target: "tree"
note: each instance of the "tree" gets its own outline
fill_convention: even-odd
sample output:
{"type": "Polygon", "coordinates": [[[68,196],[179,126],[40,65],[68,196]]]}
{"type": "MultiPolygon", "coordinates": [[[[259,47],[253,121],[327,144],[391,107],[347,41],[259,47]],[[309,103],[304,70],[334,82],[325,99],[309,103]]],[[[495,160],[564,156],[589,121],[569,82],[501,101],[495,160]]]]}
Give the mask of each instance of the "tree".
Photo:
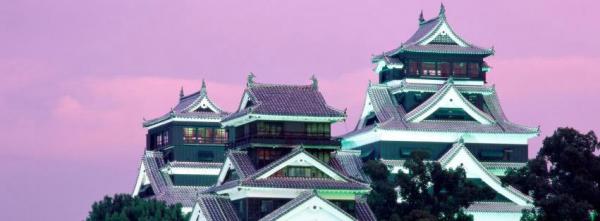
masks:
{"type": "Polygon", "coordinates": [[[167,205],[163,202],[154,200],[149,200],[133,197],[127,194],[117,194],[113,197],[105,196],[103,200],[96,202],[92,205],[92,209],[86,219],[88,221],[135,221],[139,220],[150,221],[160,221],[164,220],[169,221],[180,221],[187,220],[182,214],[180,204],[174,205],[167,205]]]}
{"type": "Polygon", "coordinates": [[[558,128],[553,135],[544,139],[542,147],[535,158],[528,161],[527,165],[520,169],[507,171],[506,175],[502,180],[505,185],[511,185],[534,198],[534,204],[538,209],[525,212],[523,220],[538,220],[542,221],[559,220],[591,220],[600,209],[600,157],[593,153],[600,149],[597,138],[593,131],[583,134],[572,128],[558,128]]]}
{"type": "Polygon", "coordinates": [[[391,175],[385,165],[378,161],[370,161],[365,164],[365,172],[371,177],[373,189],[367,200],[378,218],[382,220],[427,221],[441,220],[446,221],[465,221],[472,220],[472,216],[465,214],[463,210],[475,201],[494,198],[496,193],[488,188],[480,187],[467,180],[465,170],[461,167],[450,169],[445,169],[437,162],[424,162],[428,155],[423,152],[412,152],[411,157],[404,162],[407,173],[400,172],[395,175],[391,175]],[[400,203],[397,203],[396,188],[398,188],[400,203]]]}

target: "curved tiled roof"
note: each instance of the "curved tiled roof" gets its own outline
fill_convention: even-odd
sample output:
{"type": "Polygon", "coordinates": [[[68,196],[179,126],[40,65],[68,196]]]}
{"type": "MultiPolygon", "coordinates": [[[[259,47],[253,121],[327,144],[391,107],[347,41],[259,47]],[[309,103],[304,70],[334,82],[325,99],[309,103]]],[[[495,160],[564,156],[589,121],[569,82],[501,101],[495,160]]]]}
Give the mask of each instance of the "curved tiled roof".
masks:
{"type": "Polygon", "coordinates": [[[445,14],[445,10],[442,5],[439,16],[420,23],[418,28],[414,34],[405,42],[398,47],[394,49],[373,57],[373,62],[376,62],[388,56],[395,56],[403,52],[422,53],[449,54],[462,54],[488,56],[494,53],[493,49],[487,49],[476,46],[464,40],[457,34],[453,31],[446,18],[445,14]],[[434,36],[442,26],[447,26],[449,30],[462,45],[457,44],[453,40],[446,36],[446,38],[436,41],[435,40],[427,44],[424,44],[426,40],[434,36]]]}
{"type": "Polygon", "coordinates": [[[227,121],[250,114],[270,115],[281,116],[296,116],[319,117],[337,117],[341,118],[345,117],[345,113],[328,105],[319,90],[313,85],[290,85],[253,83],[248,85],[244,93],[249,94],[250,99],[254,105],[245,108],[226,117],[223,121],[227,121]]]}
{"type": "Polygon", "coordinates": [[[237,214],[229,200],[229,198],[221,196],[215,195],[199,195],[197,201],[200,208],[205,218],[209,221],[236,221],[240,220],[236,214],[237,214]]]}
{"type": "Polygon", "coordinates": [[[202,88],[198,91],[189,95],[185,96],[181,96],[177,105],[169,112],[157,118],[151,119],[143,122],[143,126],[148,127],[173,118],[186,119],[193,120],[197,119],[208,120],[220,120],[229,114],[218,107],[213,101],[209,99],[204,81],[203,80],[202,88]],[[204,100],[208,102],[210,107],[205,110],[198,111],[192,109],[201,109],[196,107],[204,100]]]}
{"type": "MultiPolygon", "coordinates": [[[[500,105],[494,88],[483,85],[452,85],[458,92],[482,94],[484,102],[484,108],[481,110],[475,107],[471,107],[484,114],[495,122],[491,124],[484,124],[474,121],[425,120],[413,123],[407,119],[408,115],[402,106],[394,102],[394,97],[393,93],[403,93],[404,91],[419,90],[430,92],[437,92],[450,89],[448,84],[440,85],[408,83],[404,80],[397,86],[388,86],[383,84],[373,85],[368,89],[367,96],[369,96],[375,114],[381,123],[367,126],[363,125],[358,125],[358,129],[343,136],[346,137],[356,135],[376,128],[386,130],[400,130],[430,132],[460,132],[489,133],[519,133],[530,134],[539,132],[539,128],[527,127],[510,122],[506,117],[500,105]]],[[[441,96],[432,96],[420,106],[423,108],[425,103],[435,103],[435,99],[442,97],[443,93],[436,93],[441,96]]],[[[413,116],[419,109],[418,107],[411,111],[413,116]]]]}

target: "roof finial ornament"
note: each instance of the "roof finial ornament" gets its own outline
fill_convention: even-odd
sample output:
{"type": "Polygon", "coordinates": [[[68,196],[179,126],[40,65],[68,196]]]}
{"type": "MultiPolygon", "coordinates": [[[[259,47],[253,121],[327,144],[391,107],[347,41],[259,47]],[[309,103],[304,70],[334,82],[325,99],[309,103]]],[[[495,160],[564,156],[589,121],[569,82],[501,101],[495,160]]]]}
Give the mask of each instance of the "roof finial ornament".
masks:
{"type": "Polygon", "coordinates": [[[445,17],[445,7],[443,3],[441,3],[439,14],[440,17],[445,17]]]}
{"type": "Polygon", "coordinates": [[[251,72],[250,72],[247,78],[247,85],[248,87],[252,87],[254,85],[254,81],[255,75],[251,72]]]}
{"type": "Polygon", "coordinates": [[[204,79],[202,79],[201,93],[200,91],[200,93],[204,94],[208,93],[206,91],[206,84],[204,79]]]}
{"type": "Polygon", "coordinates": [[[423,14],[423,10],[421,10],[419,17],[419,24],[421,24],[425,22],[425,20],[423,14]]]}
{"type": "Polygon", "coordinates": [[[371,87],[372,86],[372,82],[369,78],[368,83],[368,87],[371,87]]]}
{"type": "Polygon", "coordinates": [[[181,86],[180,92],[179,97],[180,95],[180,99],[184,97],[185,96],[184,93],[183,86],[181,86]]]}
{"type": "Polygon", "coordinates": [[[449,84],[453,84],[454,82],[453,76],[449,76],[447,80],[448,85],[449,84]]]}
{"type": "Polygon", "coordinates": [[[311,78],[309,79],[312,81],[312,85],[311,85],[314,90],[318,90],[318,81],[314,74],[313,74],[311,78]]]}
{"type": "Polygon", "coordinates": [[[457,143],[460,144],[464,144],[464,135],[461,135],[458,140],[457,143]]]}

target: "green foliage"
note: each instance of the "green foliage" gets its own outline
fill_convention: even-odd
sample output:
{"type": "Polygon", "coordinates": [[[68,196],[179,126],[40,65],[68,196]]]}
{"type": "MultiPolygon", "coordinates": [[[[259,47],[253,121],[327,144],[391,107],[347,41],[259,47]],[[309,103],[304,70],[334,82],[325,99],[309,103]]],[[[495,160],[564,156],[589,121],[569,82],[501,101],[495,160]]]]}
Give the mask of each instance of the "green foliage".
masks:
{"type": "Polygon", "coordinates": [[[508,170],[503,180],[504,185],[511,185],[525,193],[530,194],[535,200],[534,204],[538,209],[534,211],[525,211],[522,220],[538,220],[542,221],[551,220],[591,220],[591,214],[597,214],[593,211],[600,211],[600,157],[594,154],[600,147],[597,138],[593,132],[582,134],[573,128],[558,128],[551,137],[545,138],[543,145],[536,157],[528,162],[526,167],[516,170],[508,170]]]}
{"type": "Polygon", "coordinates": [[[186,220],[181,211],[181,205],[167,205],[163,202],[159,201],[142,199],[125,194],[117,194],[113,197],[105,196],[103,200],[94,203],[86,221],[166,221],[181,221],[186,220]]]}
{"type": "Polygon", "coordinates": [[[378,161],[370,161],[365,164],[365,172],[371,177],[373,190],[368,198],[369,204],[379,220],[427,221],[441,220],[446,221],[467,221],[472,220],[471,216],[465,214],[463,210],[475,201],[494,198],[495,194],[491,189],[479,187],[467,180],[465,170],[461,167],[454,169],[445,169],[437,162],[427,163],[423,160],[428,158],[424,152],[414,152],[404,165],[408,172],[391,175],[385,165],[378,161]],[[399,192],[402,202],[397,203],[395,186],[399,188],[399,192]]]}

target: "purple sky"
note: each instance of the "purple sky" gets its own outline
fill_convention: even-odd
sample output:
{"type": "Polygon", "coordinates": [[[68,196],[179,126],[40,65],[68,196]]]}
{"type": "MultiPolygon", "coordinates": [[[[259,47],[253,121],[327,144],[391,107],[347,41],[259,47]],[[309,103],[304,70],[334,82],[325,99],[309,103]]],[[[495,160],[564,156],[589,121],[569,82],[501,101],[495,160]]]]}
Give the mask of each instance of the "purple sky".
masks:
{"type": "MultiPolygon", "coordinates": [[[[350,116],[347,122],[336,125],[335,132],[340,134],[353,128],[363,100],[368,80],[375,80],[370,59],[371,55],[396,47],[416,30],[419,10],[423,9],[427,19],[438,14],[439,2],[384,0],[362,1],[241,1],[216,4],[220,1],[182,0],[173,1],[159,0],[128,1],[120,0],[87,1],[83,0],[30,0],[4,1],[0,10],[0,71],[3,83],[0,89],[0,139],[4,144],[0,153],[0,209],[0,220],[82,220],[93,202],[106,194],[132,191],[143,147],[145,130],[141,127],[142,117],[150,118],[165,113],[177,102],[179,88],[182,84],[188,92],[199,89],[202,77],[206,79],[210,96],[223,108],[231,111],[238,104],[248,71],[254,72],[259,82],[308,84],[312,73],[319,78],[320,87],[329,103],[338,108],[348,108],[350,116]]],[[[532,126],[541,125],[544,137],[557,127],[568,125],[584,131],[593,129],[600,131],[598,123],[600,46],[598,26],[600,1],[529,0],[525,1],[446,1],[447,16],[454,29],[467,40],[482,46],[495,46],[496,55],[487,60],[494,67],[489,76],[490,83],[495,84],[508,117],[515,122],[532,126]]],[[[541,138],[531,141],[530,156],[539,148],[541,138]]]]}

